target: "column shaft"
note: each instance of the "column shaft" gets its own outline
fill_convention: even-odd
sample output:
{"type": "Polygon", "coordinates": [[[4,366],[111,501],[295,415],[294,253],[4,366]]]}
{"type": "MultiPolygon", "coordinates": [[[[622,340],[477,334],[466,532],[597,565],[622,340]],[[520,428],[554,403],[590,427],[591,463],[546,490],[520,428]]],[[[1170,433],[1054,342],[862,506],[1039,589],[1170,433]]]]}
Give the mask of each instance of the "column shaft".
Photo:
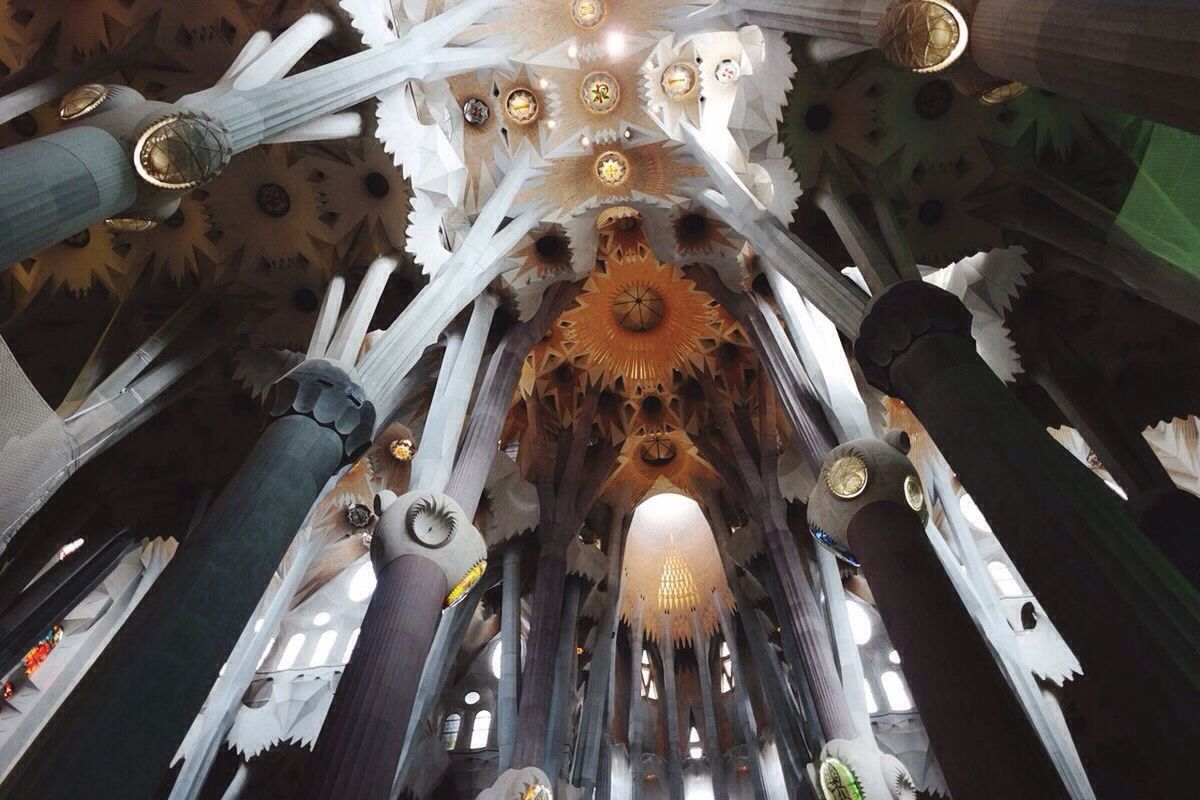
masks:
{"type": "Polygon", "coordinates": [[[1010,689],[989,648],[938,561],[918,516],[908,508],[886,501],[877,501],[857,511],[849,526],[850,548],[861,560],[891,640],[905,668],[905,675],[951,792],[960,800],[1007,800],[1018,797],[1065,798],[1069,796],[1022,709],[1010,689]]]}
{"type": "Polygon", "coordinates": [[[549,724],[550,702],[555,677],[554,668],[557,655],[567,566],[565,555],[545,546],[538,560],[531,603],[531,624],[519,708],[519,727],[513,767],[539,766],[543,763],[546,732],[549,724]]]}
{"type": "Polygon", "coordinates": [[[705,728],[704,735],[705,750],[708,757],[714,800],[730,800],[724,769],[724,763],[716,714],[712,680],[712,665],[709,655],[709,647],[710,639],[701,631],[698,618],[693,612],[692,619],[692,640],[696,655],[705,728]]]}
{"type": "Polygon", "coordinates": [[[638,800],[641,796],[644,782],[641,775],[642,743],[644,725],[643,712],[641,665],[641,656],[643,651],[644,621],[644,598],[639,598],[630,632],[630,669],[628,723],[628,752],[631,774],[631,800],[638,800]]]}
{"type": "Polygon", "coordinates": [[[671,614],[664,614],[664,634],[659,648],[663,664],[663,701],[666,705],[668,786],[670,800],[683,800],[683,782],[681,749],[683,740],[681,736],[675,668],[675,648],[673,637],[671,614]]]}
{"type": "Polygon", "coordinates": [[[738,644],[736,630],[731,613],[725,606],[718,593],[714,593],[713,597],[717,607],[722,633],[730,655],[730,663],[733,675],[733,685],[734,699],[731,705],[735,724],[746,746],[754,797],[758,800],[768,800],[762,761],[759,748],[757,726],[747,687],[738,644]]]}
{"type": "MultiPolygon", "coordinates": [[[[1129,733],[1124,743],[1141,758],[1186,760],[1200,745],[1200,721],[1193,712],[1200,689],[1200,595],[1195,588],[1142,536],[1114,492],[1047,434],[1045,430],[982,361],[970,336],[970,315],[957,297],[922,282],[901,282],[874,300],[855,347],[861,369],[873,385],[907,402],[988,519],[995,534],[1083,666],[1083,672],[1103,690],[1112,711],[1129,733]]],[[[1139,782],[1161,780],[1139,769],[1139,782]]]]}
{"type": "Polygon", "coordinates": [[[517,732],[517,721],[521,668],[521,624],[520,549],[516,542],[511,542],[504,548],[503,559],[501,622],[501,671],[498,690],[497,713],[499,758],[497,770],[501,774],[512,766],[517,732]]]}
{"type": "Polygon", "coordinates": [[[421,673],[435,633],[448,588],[445,574],[435,562],[417,554],[402,555],[383,567],[363,621],[355,653],[343,673],[311,757],[311,764],[302,795],[313,800],[376,800],[389,797],[404,744],[405,733],[421,673]]]}
{"type": "Polygon", "coordinates": [[[969,52],[980,68],[998,78],[1014,80],[1103,107],[1113,107],[1180,128],[1200,132],[1200,21],[1193,3],[1170,0],[1149,3],[1132,0],[979,0],[969,22],[969,52]]]}
{"type": "MultiPolygon", "coordinates": [[[[197,529],[190,534],[167,569],[6,780],[0,794],[15,797],[65,798],[91,797],[138,798],[152,795],[290,542],[329,476],[336,470],[345,453],[341,435],[312,417],[289,414],[271,424],[197,529]]],[[[321,417],[335,408],[332,389],[313,399],[321,417]]]]}
{"type": "Polygon", "coordinates": [[[567,734],[568,699],[575,691],[573,661],[576,657],[576,630],[579,605],[583,586],[582,579],[575,576],[567,576],[563,598],[558,647],[554,668],[554,680],[551,696],[543,763],[543,770],[556,786],[558,781],[567,734]]]}
{"type": "Polygon", "coordinates": [[[0,149],[0,270],[85,229],[99,220],[118,215],[134,202],[139,187],[130,153],[123,144],[105,130],[87,125],[78,125],[37,139],[0,149]]]}

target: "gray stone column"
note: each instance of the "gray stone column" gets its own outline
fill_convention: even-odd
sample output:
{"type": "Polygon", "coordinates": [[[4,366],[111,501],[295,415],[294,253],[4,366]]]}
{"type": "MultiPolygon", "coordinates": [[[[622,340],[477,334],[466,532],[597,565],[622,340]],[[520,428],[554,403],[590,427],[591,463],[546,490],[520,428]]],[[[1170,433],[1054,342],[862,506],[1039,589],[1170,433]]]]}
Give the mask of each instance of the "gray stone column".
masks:
{"type": "Polygon", "coordinates": [[[757,726],[748,692],[737,639],[736,628],[731,613],[725,606],[719,594],[713,593],[713,601],[717,606],[722,634],[729,652],[733,677],[734,700],[732,704],[734,720],[743,740],[747,746],[750,765],[750,773],[756,800],[770,800],[767,792],[758,740],[757,726]]]}
{"type": "Polygon", "coordinates": [[[501,774],[512,766],[516,738],[521,666],[521,600],[520,547],[516,540],[506,545],[502,556],[503,562],[501,621],[501,672],[499,680],[497,708],[498,773],[501,774]]]}
{"type": "Polygon", "coordinates": [[[0,787],[2,796],[55,798],[152,796],[168,765],[306,513],[336,468],[368,445],[375,411],[346,372],[327,362],[308,361],[295,368],[274,387],[273,420],[198,528],[190,534],[158,581],[0,787]]]}
{"type": "Polygon", "coordinates": [[[724,763],[715,708],[715,698],[712,682],[712,665],[709,652],[711,639],[701,629],[698,617],[693,611],[691,619],[692,640],[697,662],[705,729],[704,736],[705,751],[708,757],[714,800],[729,800],[729,795],[724,768],[724,763]]]}
{"type": "Polygon", "coordinates": [[[614,508],[611,512],[608,540],[609,560],[606,588],[608,607],[597,628],[594,640],[583,711],[581,715],[579,741],[577,745],[573,782],[583,790],[585,798],[598,786],[598,771],[601,767],[600,753],[611,727],[613,670],[616,652],[616,632],[619,626],[619,606],[624,545],[631,517],[614,508]]]}
{"type": "Polygon", "coordinates": [[[1193,3],[1184,1],[1140,2],[1133,0],[978,0],[969,22],[969,53],[981,69],[998,78],[1013,80],[1102,107],[1115,108],[1186,130],[1200,131],[1200,18],[1193,3]]]}
{"type": "Polygon", "coordinates": [[[543,760],[543,772],[557,785],[562,762],[567,728],[567,699],[575,692],[574,681],[575,673],[573,662],[576,657],[576,636],[579,606],[584,584],[580,576],[568,575],[563,596],[558,649],[554,669],[555,677],[550,700],[550,707],[543,760]]]}
{"type": "MultiPolygon", "coordinates": [[[[1112,712],[1130,732],[1125,740],[1133,763],[1186,762],[1200,746],[1200,720],[1191,712],[1200,693],[1200,676],[1194,666],[1200,662],[1200,594],[1138,529],[1117,497],[1104,483],[1048,435],[1045,430],[983,362],[970,335],[970,314],[955,296],[922,282],[901,282],[874,300],[854,349],[865,376],[874,386],[907,402],[988,519],[993,531],[1083,666],[1084,674],[1104,692],[1112,712]]],[[[1169,794],[1168,777],[1139,769],[1141,786],[1157,780],[1169,794]]]]}
{"type": "Polygon", "coordinates": [[[668,788],[671,800],[683,800],[683,780],[681,750],[683,739],[681,735],[675,669],[675,646],[671,614],[667,612],[664,616],[664,626],[659,648],[663,664],[663,701],[666,705],[667,739],[668,788]]]}
{"type": "Polygon", "coordinates": [[[135,201],[139,185],[128,149],[114,136],[101,128],[81,125],[63,130],[31,141],[0,149],[0,242],[0,270],[5,270],[18,261],[81,231],[100,220],[118,215],[135,201]]]}
{"type": "Polygon", "coordinates": [[[628,754],[631,772],[631,800],[637,800],[641,797],[643,782],[641,775],[642,746],[644,725],[643,704],[641,693],[641,656],[643,651],[644,621],[644,598],[639,598],[636,607],[635,618],[631,621],[630,640],[630,674],[628,720],[628,754]]]}

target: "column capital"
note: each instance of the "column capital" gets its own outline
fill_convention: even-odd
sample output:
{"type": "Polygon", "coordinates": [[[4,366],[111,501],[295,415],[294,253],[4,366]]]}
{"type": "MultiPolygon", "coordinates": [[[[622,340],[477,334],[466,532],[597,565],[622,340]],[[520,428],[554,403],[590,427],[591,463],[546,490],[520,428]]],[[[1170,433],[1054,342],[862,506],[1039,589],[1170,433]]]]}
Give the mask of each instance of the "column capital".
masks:
{"type": "Polygon", "coordinates": [[[419,556],[433,562],[444,572],[449,590],[445,603],[446,608],[460,600],[482,577],[487,565],[487,547],[481,534],[466,516],[456,501],[442,493],[419,490],[394,498],[389,491],[376,496],[376,513],[381,517],[372,540],[371,554],[377,573],[394,560],[407,555],[419,556]]]}
{"type": "Polygon", "coordinates": [[[890,373],[892,364],[913,346],[916,341],[929,334],[944,333],[971,340],[971,314],[957,296],[923,281],[907,280],[894,285],[873,299],[869,305],[854,346],[855,357],[868,383],[886,393],[894,395],[890,373]]]}
{"type": "Polygon", "coordinates": [[[295,415],[309,417],[320,425],[335,432],[343,442],[343,462],[349,463],[359,456],[370,444],[375,421],[375,410],[362,387],[344,370],[331,362],[318,359],[310,359],[297,366],[280,378],[271,388],[269,400],[270,416],[274,419],[295,415]]]}

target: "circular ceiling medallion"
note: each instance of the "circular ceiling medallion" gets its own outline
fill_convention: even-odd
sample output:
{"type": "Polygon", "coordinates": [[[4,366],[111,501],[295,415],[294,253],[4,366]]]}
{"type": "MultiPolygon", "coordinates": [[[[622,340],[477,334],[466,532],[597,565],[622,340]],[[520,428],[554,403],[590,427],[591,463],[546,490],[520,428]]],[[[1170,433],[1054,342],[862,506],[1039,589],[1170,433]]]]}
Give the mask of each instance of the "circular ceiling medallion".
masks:
{"type": "Polygon", "coordinates": [[[482,577],[486,569],[487,564],[486,560],[481,560],[471,567],[461,580],[448,593],[444,603],[447,608],[455,605],[464,598],[482,577]]]}
{"type": "Polygon", "coordinates": [[[456,524],[452,511],[435,497],[425,497],[414,502],[408,510],[406,520],[409,534],[419,543],[429,548],[439,548],[448,543],[455,533],[456,524]]]}
{"type": "Polygon", "coordinates": [[[486,124],[490,117],[490,109],[486,102],[478,98],[473,97],[467,99],[463,105],[463,110],[464,120],[469,124],[477,127],[486,124]]]}
{"type": "Polygon", "coordinates": [[[505,110],[507,115],[513,122],[523,125],[533,121],[538,117],[539,107],[536,95],[530,90],[526,88],[517,88],[508,93],[505,103],[505,110]]]}
{"type": "Polygon", "coordinates": [[[907,475],[904,481],[904,492],[906,501],[910,507],[915,511],[920,511],[924,504],[924,499],[923,490],[919,479],[913,475],[907,475]]]}
{"type": "Polygon", "coordinates": [[[868,484],[868,470],[864,461],[856,456],[848,455],[839,458],[829,467],[826,480],[829,488],[837,497],[844,499],[852,499],[862,494],[868,484]]]}
{"type": "Polygon", "coordinates": [[[411,461],[416,451],[414,443],[411,439],[403,438],[391,442],[388,448],[389,453],[395,460],[403,462],[411,461]]]}
{"type": "Polygon", "coordinates": [[[952,106],[955,92],[952,86],[946,80],[934,79],[923,85],[916,94],[914,100],[914,107],[918,116],[926,120],[934,120],[945,116],[950,110],[952,106]]]}
{"type": "Polygon", "coordinates": [[[573,0],[571,7],[571,15],[574,22],[581,28],[590,29],[599,25],[604,19],[606,12],[606,7],[603,0],[573,0]]]}
{"type": "Polygon", "coordinates": [[[929,73],[944,70],[960,58],[967,48],[968,36],[966,21],[959,10],[948,0],[900,0],[887,8],[880,23],[880,49],[892,63],[916,73],[929,73]]]}
{"type": "Polygon", "coordinates": [[[593,72],[586,76],[581,85],[581,97],[586,107],[594,113],[603,114],[610,112],[617,106],[620,98],[620,86],[614,77],[604,72],[593,72]]]}
{"type": "Polygon", "coordinates": [[[654,329],[662,322],[665,311],[665,304],[660,294],[650,287],[643,285],[631,285],[622,289],[613,300],[612,311],[615,321],[624,329],[634,332],[644,332],[654,329]]]}
{"type": "Polygon", "coordinates": [[[656,466],[664,465],[672,461],[677,456],[677,447],[670,437],[660,433],[655,433],[646,438],[641,445],[641,459],[648,464],[656,466]]]}
{"type": "Polygon", "coordinates": [[[346,510],[346,517],[349,524],[354,528],[359,529],[367,527],[372,521],[374,517],[373,511],[366,505],[359,503],[355,503],[348,506],[346,510]]]}
{"type": "Polygon", "coordinates": [[[714,76],[718,84],[728,87],[737,83],[740,78],[741,69],[739,64],[731,59],[724,59],[718,63],[714,71],[714,76]]]}
{"type": "Polygon", "coordinates": [[[109,96],[109,90],[107,86],[93,83],[84,85],[70,91],[61,99],[59,109],[59,118],[64,121],[71,121],[85,116],[98,108],[109,96]]]}
{"type": "Polygon", "coordinates": [[[696,88],[698,75],[695,67],[686,62],[677,62],[670,65],[664,70],[660,80],[661,88],[667,96],[676,99],[680,99],[691,95],[696,88]]]}
{"type": "Polygon", "coordinates": [[[291,200],[288,191],[281,185],[271,182],[267,182],[259,186],[256,193],[256,203],[262,212],[273,218],[281,218],[287,215],[290,210],[291,200]]]}
{"type": "Polygon", "coordinates": [[[627,160],[621,153],[614,151],[606,151],[597,158],[595,170],[598,179],[603,183],[609,186],[619,186],[627,179],[629,171],[629,165],[627,160]]]}

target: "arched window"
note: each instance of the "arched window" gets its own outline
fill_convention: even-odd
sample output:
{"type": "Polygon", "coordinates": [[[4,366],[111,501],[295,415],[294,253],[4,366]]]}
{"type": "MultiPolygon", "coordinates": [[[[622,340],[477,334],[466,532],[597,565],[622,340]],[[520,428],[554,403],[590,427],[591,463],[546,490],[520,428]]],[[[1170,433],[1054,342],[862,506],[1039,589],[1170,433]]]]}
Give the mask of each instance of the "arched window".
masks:
{"type": "Polygon", "coordinates": [[[329,656],[335,644],[339,633],[335,630],[328,630],[323,632],[319,638],[310,661],[309,665],[313,667],[322,666],[328,663],[329,656]]]}
{"type": "Polygon", "coordinates": [[[352,632],[349,639],[342,659],[343,663],[348,663],[353,653],[360,634],[360,628],[356,628],[352,632]]]}
{"type": "Polygon", "coordinates": [[[699,733],[696,727],[692,726],[689,733],[689,754],[692,759],[700,759],[703,755],[703,750],[699,733]]]}
{"type": "Polygon", "coordinates": [[[283,670],[292,668],[305,643],[306,637],[303,633],[298,633],[291,636],[287,642],[283,652],[278,663],[278,669],[283,670]]]}
{"type": "Polygon", "coordinates": [[[1023,594],[1020,585],[1007,565],[1000,561],[993,561],[988,564],[988,573],[1003,597],[1018,597],[1023,594]]]}
{"type": "Polygon", "coordinates": [[[652,665],[648,652],[643,649],[641,659],[641,669],[642,683],[641,692],[642,696],[652,700],[658,700],[658,695],[653,675],[652,665]]]}
{"type": "Polygon", "coordinates": [[[474,717],[469,745],[470,749],[481,749],[487,746],[491,726],[492,716],[490,712],[486,710],[481,710],[474,717]]]}
{"type": "Polygon", "coordinates": [[[260,669],[272,650],[276,641],[276,637],[272,637],[269,641],[260,658],[256,667],[256,671],[260,669]]]}
{"type": "Polygon", "coordinates": [[[965,494],[960,497],[959,507],[969,523],[974,527],[986,532],[991,532],[991,529],[986,519],[971,496],[969,494],[965,494]]]}
{"type": "MultiPolygon", "coordinates": [[[[498,680],[501,676],[502,670],[502,642],[497,638],[496,643],[492,651],[491,658],[491,666],[493,673],[498,680]]],[[[525,637],[520,637],[519,640],[521,648],[521,661],[522,667],[524,662],[526,645],[525,647],[525,637]]]]}
{"type": "Polygon", "coordinates": [[[870,641],[873,632],[873,628],[871,620],[867,613],[855,601],[845,600],[852,635],[856,645],[862,646],[870,641]]]}
{"type": "Polygon", "coordinates": [[[446,716],[443,722],[441,733],[441,739],[446,750],[453,750],[456,745],[459,732],[461,726],[462,718],[459,713],[455,712],[446,716]]]}
{"type": "Polygon", "coordinates": [[[373,593],[376,583],[376,579],[372,564],[369,560],[355,572],[348,588],[348,596],[351,601],[358,602],[365,600],[373,593]]]}
{"type": "Polygon", "coordinates": [[[898,712],[911,710],[914,705],[901,677],[896,671],[886,671],[879,678],[890,710],[898,712]]]}
{"type": "Polygon", "coordinates": [[[870,684],[865,677],[863,683],[864,692],[867,705],[868,713],[872,714],[877,713],[879,709],[872,689],[870,684]]]}
{"type": "Polygon", "coordinates": [[[734,677],[732,671],[732,661],[727,642],[722,641],[719,652],[720,664],[721,669],[720,690],[722,694],[726,694],[732,690],[734,686],[734,677]]]}

